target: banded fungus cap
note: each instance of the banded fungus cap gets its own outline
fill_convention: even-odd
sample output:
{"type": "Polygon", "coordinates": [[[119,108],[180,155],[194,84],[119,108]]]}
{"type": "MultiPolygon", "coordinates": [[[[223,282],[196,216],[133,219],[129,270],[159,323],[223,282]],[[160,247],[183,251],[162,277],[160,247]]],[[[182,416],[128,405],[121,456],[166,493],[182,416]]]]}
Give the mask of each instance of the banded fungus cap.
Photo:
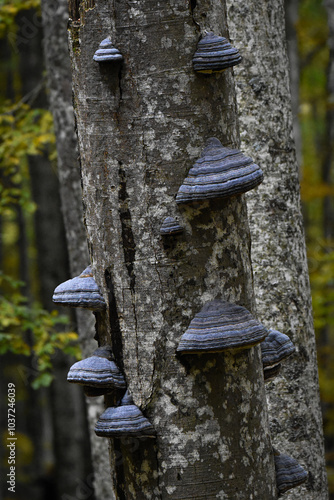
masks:
{"type": "Polygon", "coordinates": [[[220,72],[241,62],[241,57],[238,50],[232,46],[228,40],[224,37],[218,36],[211,32],[209,32],[198,42],[197,49],[193,57],[193,67],[196,72],[207,73],[220,72]]]}
{"type": "Polygon", "coordinates": [[[269,334],[261,344],[261,349],[262,361],[264,369],[273,367],[280,363],[296,351],[294,345],[288,336],[278,331],[273,329],[269,329],[269,334]]]}
{"type": "Polygon", "coordinates": [[[263,181],[263,173],[259,166],[255,164],[251,158],[246,157],[240,150],[225,148],[217,138],[209,138],[206,143],[200,158],[194,164],[177,193],[175,201],[179,204],[183,204],[215,198],[226,198],[244,193],[258,186],[263,181]]]}
{"type": "Polygon", "coordinates": [[[122,61],[123,57],[119,50],[113,46],[110,39],[106,38],[100,43],[99,48],[95,53],[93,57],[93,60],[99,62],[113,62],[122,61]]]}
{"type": "Polygon", "coordinates": [[[152,438],[156,437],[156,432],[151,423],[146,418],[138,407],[134,403],[127,390],[121,402],[120,406],[107,408],[103,414],[100,417],[95,426],[95,432],[98,436],[105,437],[122,437],[124,436],[142,438],[152,438]]]}
{"type": "Polygon", "coordinates": [[[276,481],[277,487],[279,494],[282,494],[289,490],[302,484],[307,480],[308,474],[307,472],[295,459],[284,454],[274,454],[274,459],[276,475],[276,481]]]}
{"type": "Polygon", "coordinates": [[[88,266],[80,275],[64,282],[56,287],[52,298],[53,302],[64,306],[73,307],[80,307],[96,311],[100,311],[106,309],[106,304],[102,295],[101,294],[92,274],[91,266],[88,266]]]}
{"type": "Polygon", "coordinates": [[[169,216],[165,218],[160,228],[160,233],[162,236],[166,236],[179,234],[183,232],[183,228],[174,217],[169,216]]]}
{"type": "Polygon", "coordinates": [[[221,300],[216,300],[208,302],[204,305],[200,312],[196,314],[185,333],[182,336],[177,351],[181,354],[185,354],[209,352],[220,352],[232,349],[248,349],[262,341],[268,333],[267,329],[253,317],[247,309],[241,306],[221,300]]]}
{"type": "Polygon", "coordinates": [[[96,396],[110,392],[116,389],[126,389],[126,383],[124,378],[114,361],[110,346],[103,346],[94,351],[93,355],[87,358],[73,364],[68,373],[67,380],[72,383],[76,383],[85,386],[85,394],[89,396],[96,396]]]}

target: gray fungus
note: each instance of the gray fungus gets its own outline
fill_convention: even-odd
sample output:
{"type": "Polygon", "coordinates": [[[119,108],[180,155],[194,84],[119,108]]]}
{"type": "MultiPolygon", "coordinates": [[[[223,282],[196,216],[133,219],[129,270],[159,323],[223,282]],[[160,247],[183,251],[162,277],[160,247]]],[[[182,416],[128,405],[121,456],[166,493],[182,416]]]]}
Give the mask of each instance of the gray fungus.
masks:
{"type": "Polygon", "coordinates": [[[193,67],[196,72],[205,73],[210,73],[223,71],[225,69],[236,65],[241,62],[241,57],[238,50],[231,45],[227,39],[221,36],[213,35],[215,34],[209,31],[198,43],[197,49],[193,57],[193,67]]]}
{"type": "Polygon", "coordinates": [[[244,193],[258,186],[263,181],[263,172],[251,159],[238,150],[224,147],[217,138],[212,137],[207,140],[201,156],[195,163],[180,187],[176,196],[176,202],[179,204],[187,204],[193,202],[215,198],[225,198],[244,193]]]}
{"type": "Polygon", "coordinates": [[[73,307],[80,307],[96,311],[100,311],[106,309],[106,304],[94,279],[91,268],[89,265],[80,275],[64,282],[56,287],[52,298],[53,302],[64,306],[73,307]]]}
{"type": "Polygon", "coordinates": [[[183,232],[183,228],[174,217],[169,216],[165,218],[160,228],[160,234],[163,236],[169,236],[179,234],[183,232]]]}
{"type": "Polygon", "coordinates": [[[101,437],[122,437],[153,438],[156,436],[156,432],[152,425],[145,417],[139,408],[134,403],[127,390],[121,402],[120,406],[107,408],[105,411],[100,417],[95,426],[95,433],[101,437]]]}
{"type": "Polygon", "coordinates": [[[294,345],[288,336],[274,329],[269,329],[269,334],[261,344],[261,352],[264,374],[264,378],[266,381],[275,377],[280,371],[281,362],[286,359],[295,352],[295,347],[294,345]]]}
{"type": "Polygon", "coordinates": [[[275,465],[276,477],[277,488],[280,495],[293,488],[298,486],[302,484],[307,480],[308,474],[306,471],[295,459],[284,454],[274,454],[274,461],[275,465]]]}
{"type": "Polygon", "coordinates": [[[73,364],[69,371],[67,378],[68,382],[79,384],[84,386],[85,394],[91,397],[109,393],[117,389],[126,389],[126,384],[125,379],[115,363],[113,357],[110,346],[99,347],[90,357],[89,357],[73,364]]]}
{"type": "Polygon", "coordinates": [[[184,354],[207,352],[219,352],[231,349],[247,349],[261,342],[268,334],[267,329],[259,322],[255,319],[247,309],[241,306],[220,300],[216,300],[208,302],[204,305],[200,312],[196,314],[185,333],[182,336],[176,352],[184,354]]]}
{"type": "Polygon", "coordinates": [[[123,57],[119,50],[113,46],[110,39],[106,38],[100,43],[99,48],[95,53],[93,57],[93,60],[100,63],[109,62],[119,62],[123,60],[123,57]]]}

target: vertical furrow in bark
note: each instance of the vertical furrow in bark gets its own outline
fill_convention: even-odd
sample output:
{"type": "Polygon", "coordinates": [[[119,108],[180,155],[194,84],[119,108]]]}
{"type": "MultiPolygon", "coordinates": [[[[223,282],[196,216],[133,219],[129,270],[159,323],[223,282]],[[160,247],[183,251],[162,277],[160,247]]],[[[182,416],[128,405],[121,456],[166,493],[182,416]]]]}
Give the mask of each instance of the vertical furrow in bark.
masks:
{"type": "Polygon", "coordinates": [[[106,287],[107,285],[109,299],[108,302],[109,306],[110,328],[112,335],[112,344],[113,352],[118,367],[124,372],[123,356],[122,337],[119,321],[117,306],[115,295],[114,287],[111,276],[111,272],[108,270],[106,270],[105,275],[106,287]]]}
{"type": "Polygon", "coordinates": [[[126,190],[126,180],[125,173],[120,163],[119,173],[120,181],[119,197],[121,226],[122,230],[122,243],[124,254],[124,259],[130,281],[130,289],[133,294],[135,290],[136,277],[134,271],[134,264],[136,253],[136,246],[131,225],[131,214],[129,210],[127,201],[128,199],[128,194],[126,190]]]}
{"type": "Polygon", "coordinates": [[[230,36],[233,42],[239,49],[243,59],[242,64],[235,68],[235,73],[242,147],[247,150],[264,171],[265,179],[257,191],[248,197],[248,205],[252,238],[252,258],[258,315],[267,327],[273,327],[290,336],[296,347],[296,354],[285,362],[280,376],[267,385],[273,442],[278,449],[296,458],[309,471],[309,481],[305,486],[292,490],[285,495],[289,499],[327,499],[328,495],[324,460],[322,422],[319,399],[318,379],[311,302],[302,218],[300,208],[298,168],[292,134],[291,99],[290,95],[284,24],[284,1],[256,1],[227,0],[230,36]]]}

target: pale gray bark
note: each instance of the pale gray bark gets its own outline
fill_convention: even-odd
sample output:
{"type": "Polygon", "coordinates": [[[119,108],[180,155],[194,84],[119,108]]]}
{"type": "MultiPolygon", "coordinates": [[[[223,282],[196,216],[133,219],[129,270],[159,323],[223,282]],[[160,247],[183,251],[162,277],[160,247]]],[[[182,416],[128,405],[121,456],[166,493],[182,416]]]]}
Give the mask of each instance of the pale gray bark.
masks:
{"type": "Polygon", "coordinates": [[[296,458],[309,472],[308,484],[285,495],[288,500],[306,498],[315,500],[328,498],[324,460],[323,439],[311,301],[299,194],[298,171],[292,134],[292,125],[288,69],[285,42],[283,1],[273,0],[259,0],[255,1],[227,0],[230,37],[243,55],[243,62],[235,69],[242,147],[246,149],[264,170],[265,180],[253,197],[248,198],[252,239],[252,258],[254,273],[254,281],[258,315],[265,324],[278,329],[290,336],[296,347],[296,354],[284,364],[282,374],[267,386],[273,442],[278,449],[296,458]]]}
{"type": "MultiPolygon", "coordinates": [[[[127,444],[118,440],[111,441],[112,456],[116,456],[114,482],[117,498],[180,498],[275,499],[276,495],[273,460],[268,432],[263,378],[259,347],[237,353],[190,356],[181,360],[176,357],[175,350],[182,334],[195,314],[207,300],[222,297],[254,309],[247,215],[244,197],[200,203],[189,207],[176,207],[175,194],[208,137],[216,136],[227,146],[238,145],[234,89],[230,71],[208,77],[193,73],[191,60],[199,38],[198,23],[194,18],[190,4],[171,1],[160,5],[152,0],[125,3],[100,0],[94,4],[82,1],[80,13],[75,2],[69,2],[73,18],[70,27],[73,72],[74,98],[81,158],[85,219],[95,277],[109,306],[105,314],[99,314],[98,331],[100,343],[111,343],[119,366],[123,369],[134,400],[153,424],[157,432],[157,439],[127,444]],[[98,65],[92,58],[102,39],[109,35],[124,57],[123,65],[98,65]],[[162,222],[167,215],[177,215],[186,233],[165,245],[158,232],[162,222]]],[[[212,30],[218,34],[227,34],[224,3],[217,0],[207,0],[196,8],[203,21],[202,30],[212,30]]]]}
{"type": "MultiPolygon", "coordinates": [[[[71,272],[71,276],[77,276],[89,264],[89,258],[86,234],[83,222],[82,198],[79,159],[72,103],[71,74],[67,35],[68,9],[67,0],[42,0],[42,8],[44,35],[44,53],[48,79],[49,97],[50,107],[53,114],[57,145],[58,161],[58,169],[61,200],[71,272]]],[[[93,430],[96,420],[96,414],[100,414],[104,408],[102,398],[87,398],[87,411],[90,433],[92,461],[94,472],[94,491],[96,500],[112,500],[110,471],[108,447],[106,442],[97,438],[93,430]]],[[[77,324],[83,356],[87,358],[98,346],[94,340],[95,330],[95,320],[91,311],[77,310],[76,315],[77,324]]],[[[85,477],[85,482],[88,489],[93,485],[90,477],[85,477]]]]}

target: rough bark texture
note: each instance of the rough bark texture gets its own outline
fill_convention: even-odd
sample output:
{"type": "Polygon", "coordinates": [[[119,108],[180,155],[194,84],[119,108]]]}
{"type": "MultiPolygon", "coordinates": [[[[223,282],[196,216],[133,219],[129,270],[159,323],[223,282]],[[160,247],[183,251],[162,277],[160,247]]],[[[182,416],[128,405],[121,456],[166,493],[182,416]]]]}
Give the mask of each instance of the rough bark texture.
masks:
{"type": "Polygon", "coordinates": [[[253,1],[227,0],[230,37],[243,55],[243,63],[235,70],[242,145],[264,170],[265,180],[256,193],[248,199],[252,240],[252,257],[258,316],[266,325],[276,328],[289,335],[295,344],[297,352],[283,367],[282,374],[267,386],[273,442],[279,450],[296,458],[309,472],[308,484],[285,495],[290,499],[328,499],[324,459],[323,440],[312,312],[302,219],[300,208],[298,172],[292,135],[292,126],[288,70],[285,42],[283,2],[262,0],[253,1]]]}
{"type": "MultiPolygon", "coordinates": [[[[48,80],[50,108],[53,114],[57,144],[58,162],[58,169],[61,200],[71,272],[71,276],[79,275],[89,262],[86,233],[83,222],[82,198],[79,159],[72,104],[71,75],[71,68],[68,47],[67,27],[68,17],[68,5],[67,0],[42,0],[42,8],[44,35],[44,51],[48,80]]],[[[89,420],[92,459],[94,472],[94,488],[96,500],[112,500],[110,469],[108,447],[106,442],[97,438],[93,430],[96,420],[96,414],[101,414],[104,408],[102,398],[87,398],[88,422],[89,420]]],[[[95,321],[94,316],[90,311],[76,310],[76,316],[77,324],[83,356],[87,357],[94,351],[97,345],[94,340],[95,330],[94,325],[95,321]]],[[[90,478],[85,478],[87,488],[91,487],[92,482],[90,478]]]]}
{"type": "MultiPolygon", "coordinates": [[[[268,499],[276,498],[273,464],[268,433],[262,369],[258,347],[247,351],[176,358],[175,350],[182,334],[195,314],[207,300],[224,298],[254,309],[247,216],[244,197],[207,202],[178,208],[175,203],[175,194],[208,137],[217,136],[226,146],[238,144],[234,89],[230,71],[210,76],[194,74],[191,61],[199,36],[198,24],[189,5],[172,0],[160,4],[152,0],[124,2],[100,0],[88,10],[83,4],[79,13],[71,6],[76,15],[70,26],[75,107],[80,149],[86,224],[95,277],[109,305],[107,312],[98,316],[98,334],[100,343],[111,343],[119,366],[123,369],[134,400],[153,424],[157,432],[157,439],[129,442],[114,440],[111,444],[115,461],[114,483],[117,498],[183,498],[268,499]],[[101,40],[109,35],[124,57],[123,65],[98,64],[91,59],[101,40]],[[158,230],[167,215],[177,215],[185,228],[184,234],[163,243],[158,230]]],[[[226,35],[225,8],[223,1],[213,0],[197,3],[197,10],[204,22],[202,28],[226,35]]]]}

